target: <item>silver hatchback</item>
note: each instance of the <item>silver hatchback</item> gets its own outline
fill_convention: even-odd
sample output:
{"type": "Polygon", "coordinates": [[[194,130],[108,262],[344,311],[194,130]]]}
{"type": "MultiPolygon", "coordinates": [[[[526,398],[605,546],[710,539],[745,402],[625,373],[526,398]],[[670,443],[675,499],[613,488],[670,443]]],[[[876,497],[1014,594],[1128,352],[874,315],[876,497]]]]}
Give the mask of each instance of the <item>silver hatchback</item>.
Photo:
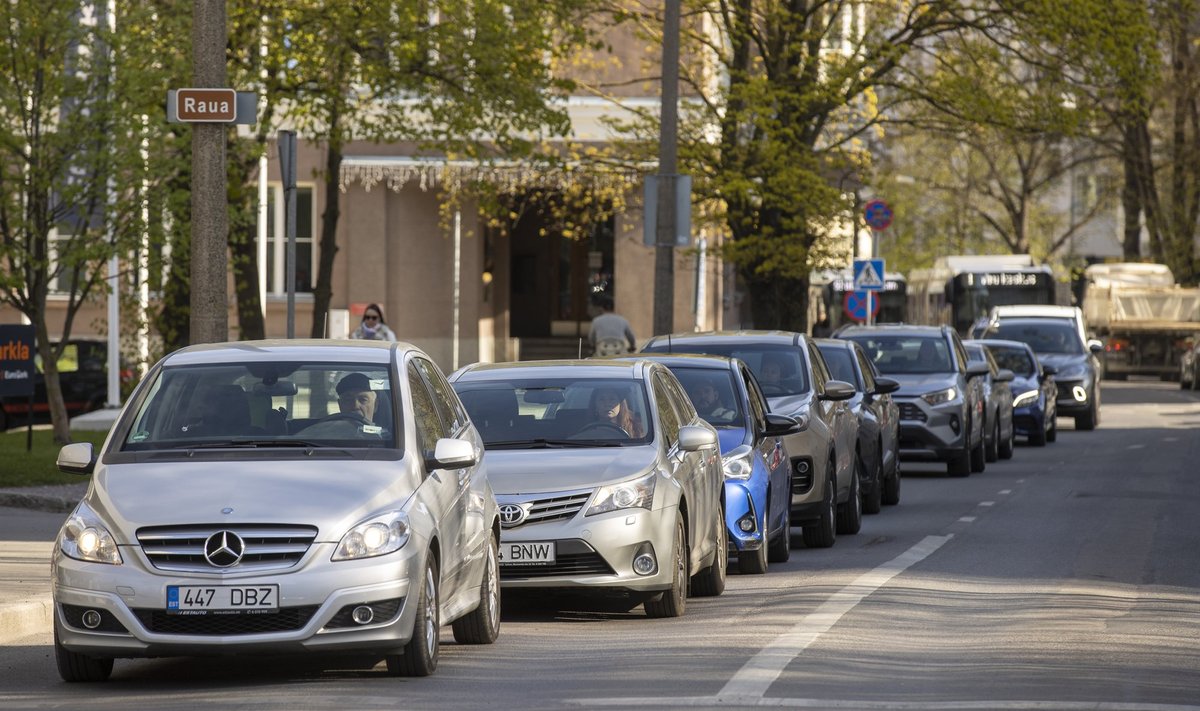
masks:
{"type": "Polygon", "coordinates": [[[450,378],[485,439],[488,466],[495,486],[502,516],[501,579],[505,588],[546,588],[619,595],[643,605],[649,617],[674,617],[684,614],[689,584],[694,595],[719,595],[725,587],[727,543],[722,502],[724,478],[715,429],[699,417],[674,375],[661,364],[630,360],[554,361],[468,366],[450,378]]]}
{"type": "Polygon", "coordinates": [[[66,681],[100,681],[109,677],[116,657],[348,651],[382,656],[392,674],[425,676],[437,668],[440,625],[452,623],[456,641],[490,644],[499,632],[499,512],[482,462],[482,441],[453,390],[427,355],[407,344],[336,341],[267,341],[195,346],[170,354],[155,366],[129,400],[97,457],[88,443],[67,445],[57,461],[63,471],[92,475],[90,490],[62,527],[52,561],[55,647],[60,674],[66,681]]]}

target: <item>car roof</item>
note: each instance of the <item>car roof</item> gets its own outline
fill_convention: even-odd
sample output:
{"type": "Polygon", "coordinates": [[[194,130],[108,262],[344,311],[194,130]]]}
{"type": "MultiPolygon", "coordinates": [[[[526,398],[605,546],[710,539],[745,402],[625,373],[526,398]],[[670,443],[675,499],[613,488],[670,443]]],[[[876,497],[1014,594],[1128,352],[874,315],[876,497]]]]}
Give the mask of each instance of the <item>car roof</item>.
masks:
{"type": "Polygon", "coordinates": [[[727,331],[691,332],[654,336],[647,342],[647,346],[659,347],[665,343],[669,345],[676,343],[691,345],[709,344],[733,340],[737,340],[744,343],[770,343],[793,344],[799,343],[803,335],[797,332],[777,330],[731,330],[727,331]]]}
{"type": "Polygon", "coordinates": [[[921,335],[925,336],[934,335],[942,336],[949,327],[945,326],[939,326],[897,323],[879,324],[870,326],[860,325],[850,325],[840,328],[836,335],[840,338],[850,335],[869,335],[875,333],[886,333],[890,335],[921,335]]]}
{"type": "Polygon", "coordinates": [[[979,343],[989,346],[1009,347],[1026,350],[1032,352],[1032,347],[1022,341],[1018,341],[1003,339],[973,339],[964,342],[964,344],[979,343]]]}
{"type": "Polygon", "coordinates": [[[166,365],[187,365],[286,360],[304,360],[385,364],[391,362],[393,351],[425,353],[409,343],[365,340],[303,339],[275,339],[271,340],[197,344],[186,347],[167,355],[162,362],[166,365]]]}
{"type": "Polygon", "coordinates": [[[992,316],[997,318],[1026,317],[1068,318],[1072,319],[1080,317],[1082,312],[1079,307],[1071,306],[1043,305],[1001,305],[992,307],[992,316]]]}
{"type": "Polygon", "coordinates": [[[637,356],[646,360],[652,360],[662,364],[669,368],[680,367],[699,368],[715,370],[730,370],[735,369],[739,359],[724,356],[703,354],[679,353],[644,353],[637,356]]]}
{"type": "Polygon", "coordinates": [[[614,359],[554,360],[493,363],[478,363],[467,366],[455,372],[454,382],[465,381],[500,380],[566,376],[580,378],[642,379],[647,368],[655,365],[650,361],[634,357],[614,359]]]}

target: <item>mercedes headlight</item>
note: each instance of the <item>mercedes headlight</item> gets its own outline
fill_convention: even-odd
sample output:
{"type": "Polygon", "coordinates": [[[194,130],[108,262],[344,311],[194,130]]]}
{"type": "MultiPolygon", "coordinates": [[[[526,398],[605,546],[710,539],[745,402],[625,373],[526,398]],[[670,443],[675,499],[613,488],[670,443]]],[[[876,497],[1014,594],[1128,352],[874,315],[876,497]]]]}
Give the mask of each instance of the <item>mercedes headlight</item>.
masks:
{"type": "Polygon", "coordinates": [[[600,488],[595,495],[592,506],[586,511],[585,516],[594,515],[629,508],[644,508],[648,510],[652,507],[657,476],[656,471],[649,474],[626,482],[600,488]]]}
{"type": "Polygon", "coordinates": [[[114,538],[97,516],[86,504],[81,502],[74,512],[63,525],[59,535],[59,547],[66,556],[77,560],[115,565],[119,565],[123,562],[114,538]]]}
{"type": "Polygon", "coordinates": [[[355,526],[343,536],[332,557],[332,561],[352,560],[373,557],[388,554],[400,549],[406,544],[410,536],[409,520],[405,512],[393,511],[369,519],[355,526]]]}
{"type": "Polygon", "coordinates": [[[1032,404],[1037,400],[1040,391],[1035,389],[1024,392],[1015,397],[1013,401],[1013,407],[1024,407],[1032,404]]]}
{"type": "Polygon", "coordinates": [[[935,406],[949,402],[957,398],[958,392],[955,387],[951,387],[922,395],[922,399],[926,401],[929,405],[935,406]]]}
{"type": "Polygon", "coordinates": [[[751,476],[753,466],[751,461],[752,449],[749,445],[741,445],[733,450],[723,457],[723,471],[726,479],[745,480],[751,476]]]}

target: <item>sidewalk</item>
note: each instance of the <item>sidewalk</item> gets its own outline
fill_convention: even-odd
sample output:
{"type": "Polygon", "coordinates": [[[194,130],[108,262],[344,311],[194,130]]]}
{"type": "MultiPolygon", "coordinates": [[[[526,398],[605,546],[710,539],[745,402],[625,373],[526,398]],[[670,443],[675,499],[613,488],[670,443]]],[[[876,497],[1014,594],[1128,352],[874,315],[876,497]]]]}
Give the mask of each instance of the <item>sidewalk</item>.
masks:
{"type": "MultiPolygon", "coordinates": [[[[6,644],[20,638],[39,633],[48,633],[51,629],[53,611],[50,593],[50,560],[57,532],[66,516],[63,512],[50,512],[23,507],[0,509],[0,644],[6,644]]],[[[68,490],[47,492],[39,491],[3,490],[7,501],[21,501],[26,504],[60,508],[68,501],[72,507],[83,491],[78,484],[68,490]]]]}

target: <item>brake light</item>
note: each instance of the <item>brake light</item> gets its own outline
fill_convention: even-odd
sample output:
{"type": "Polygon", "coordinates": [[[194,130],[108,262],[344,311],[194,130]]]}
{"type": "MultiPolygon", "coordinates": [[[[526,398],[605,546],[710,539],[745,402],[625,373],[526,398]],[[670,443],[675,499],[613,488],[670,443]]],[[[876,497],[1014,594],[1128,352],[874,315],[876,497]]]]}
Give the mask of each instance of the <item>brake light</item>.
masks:
{"type": "Polygon", "coordinates": [[[1105,346],[1105,350],[1109,352],[1119,352],[1123,350],[1128,350],[1130,346],[1130,341],[1126,339],[1111,339],[1105,346]]]}

